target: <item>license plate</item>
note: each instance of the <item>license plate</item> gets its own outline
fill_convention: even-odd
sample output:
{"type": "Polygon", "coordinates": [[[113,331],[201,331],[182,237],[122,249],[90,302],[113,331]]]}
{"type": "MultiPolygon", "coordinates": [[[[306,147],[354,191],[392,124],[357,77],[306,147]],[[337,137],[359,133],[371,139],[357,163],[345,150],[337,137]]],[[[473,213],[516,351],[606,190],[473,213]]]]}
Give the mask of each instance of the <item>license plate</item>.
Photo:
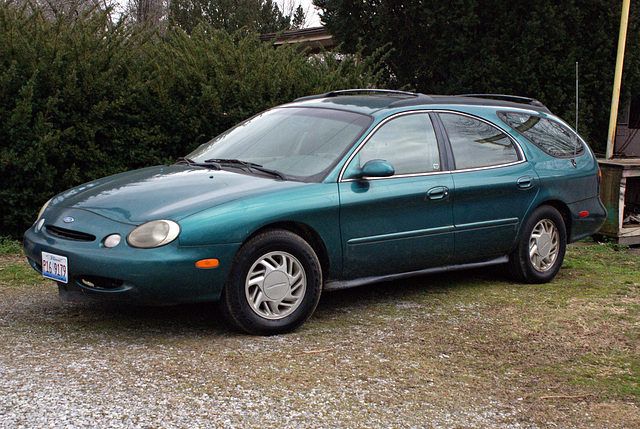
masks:
{"type": "Polygon", "coordinates": [[[58,282],[67,283],[68,281],[68,262],[66,257],[53,254],[42,251],[42,272],[43,276],[58,282]]]}

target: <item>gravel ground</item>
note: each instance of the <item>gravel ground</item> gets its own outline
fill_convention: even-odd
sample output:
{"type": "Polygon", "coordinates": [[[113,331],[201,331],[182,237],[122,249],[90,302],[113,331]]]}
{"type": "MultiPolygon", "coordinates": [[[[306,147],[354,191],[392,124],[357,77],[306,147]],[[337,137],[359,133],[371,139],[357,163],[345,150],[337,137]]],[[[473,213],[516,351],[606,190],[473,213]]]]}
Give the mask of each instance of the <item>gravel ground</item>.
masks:
{"type": "MultiPolygon", "coordinates": [[[[484,341],[463,335],[465,325],[490,330],[495,322],[485,314],[483,304],[455,304],[455,308],[439,305],[438,291],[425,290],[423,278],[403,289],[397,284],[325,294],[316,315],[296,333],[273,337],[253,337],[231,333],[219,318],[213,304],[158,308],[137,308],[101,304],[67,303],[59,301],[54,284],[40,281],[28,287],[0,287],[0,428],[491,428],[602,427],[602,419],[590,424],[589,413],[604,415],[611,405],[604,401],[589,402],[587,393],[583,398],[545,407],[546,422],[530,416],[531,409],[541,406],[526,393],[536,387],[537,377],[517,372],[490,372],[493,360],[477,360],[457,344],[484,341]],[[553,423],[578,417],[585,424],[564,426],[553,423]],[[461,369],[459,361],[478,363],[461,369]]],[[[430,282],[443,285],[452,281],[448,276],[429,278],[430,282]]],[[[637,403],[626,403],[624,409],[637,414],[637,403]]],[[[628,427],[614,418],[609,427],[628,427]]]]}
{"type": "MultiPolygon", "coordinates": [[[[5,291],[0,308],[1,343],[0,348],[0,427],[5,428],[209,428],[312,428],[536,427],[512,422],[518,411],[517,404],[505,404],[491,397],[462,402],[453,409],[449,401],[472,394],[473,385],[461,386],[447,398],[432,397],[441,393],[432,376],[447,377],[442,373],[423,374],[420,356],[425,350],[410,352],[394,328],[372,332],[366,320],[351,327],[340,327],[340,338],[336,339],[329,328],[314,329],[313,319],[307,328],[290,335],[264,338],[231,334],[216,317],[210,318],[215,306],[193,306],[159,309],[137,309],[89,304],[71,304],[58,301],[52,286],[48,285],[30,294],[5,291]],[[397,348],[400,361],[391,362],[388,347],[397,348]]],[[[440,354],[435,358],[445,362],[449,356],[440,354]]],[[[419,326],[408,325],[409,329],[420,331],[419,326]]],[[[412,303],[399,303],[410,309],[412,303]]],[[[340,313],[350,313],[346,306],[340,313]]]]}
{"type": "Polygon", "coordinates": [[[91,318],[80,315],[76,306],[62,305],[51,299],[28,300],[15,303],[10,316],[4,311],[1,321],[4,334],[0,364],[0,417],[3,428],[55,427],[163,428],[224,427],[232,428],[265,427],[310,428],[348,427],[500,427],[501,421],[508,420],[518,411],[493,399],[461,405],[458,409],[441,409],[429,399],[432,382],[412,373],[412,362],[406,362],[389,372],[363,373],[353,358],[378,361],[375,350],[385,344],[384,332],[374,339],[369,331],[355,328],[340,344],[318,344],[319,348],[298,348],[310,345],[304,333],[268,338],[234,336],[201,326],[174,326],[150,326],[146,317],[137,315],[127,322],[146,326],[123,326],[123,332],[99,332],[104,319],[110,318],[114,309],[90,310],[91,318]],[[33,328],[12,340],[8,334],[16,328],[15,319],[29,319],[33,328]],[[389,401],[394,402],[391,408],[384,404],[389,401]],[[398,396],[408,399],[397,403],[398,396]]]}

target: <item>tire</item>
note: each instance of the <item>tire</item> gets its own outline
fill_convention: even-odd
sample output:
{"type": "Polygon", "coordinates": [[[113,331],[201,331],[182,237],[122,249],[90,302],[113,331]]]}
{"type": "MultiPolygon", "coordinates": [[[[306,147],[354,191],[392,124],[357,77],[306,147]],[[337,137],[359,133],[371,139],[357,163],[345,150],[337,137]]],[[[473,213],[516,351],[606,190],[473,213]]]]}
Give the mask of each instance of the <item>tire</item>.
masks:
{"type": "Polygon", "coordinates": [[[235,257],[220,303],[223,314],[232,327],[250,334],[261,335],[274,335],[293,331],[308,319],[316,309],[322,290],[322,270],[317,256],[311,246],[296,234],[283,230],[272,230],[257,235],[242,246],[235,257]]]}
{"type": "Polygon", "coordinates": [[[562,264],[565,255],[567,238],[564,220],[558,211],[550,206],[541,206],[535,210],[525,223],[517,247],[511,254],[509,258],[508,268],[513,277],[520,282],[538,284],[550,282],[557,274],[562,264]]]}

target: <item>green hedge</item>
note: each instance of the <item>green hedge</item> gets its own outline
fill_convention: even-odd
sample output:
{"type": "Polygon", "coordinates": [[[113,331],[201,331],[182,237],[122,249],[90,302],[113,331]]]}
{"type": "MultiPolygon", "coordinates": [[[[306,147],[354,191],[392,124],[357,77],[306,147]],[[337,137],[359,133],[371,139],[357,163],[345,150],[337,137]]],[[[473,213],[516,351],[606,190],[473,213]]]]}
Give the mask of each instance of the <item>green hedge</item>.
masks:
{"type": "Polygon", "coordinates": [[[339,61],[329,56],[311,57],[286,47],[276,49],[259,41],[258,36],[239,33],[232,35],[204,26],[198,27],[189,35],[175,29],[162,36],[148,30],[122,22],[111,23],[106,12],[95,10],[77,18],[61,17],[54,21],[46,19],[40,11],[0,2],[0,176],[2,183],[0,194],[0,236],[19,238],[34,220],[40,206],[53,195],[75,185],[110,174],[149,165],[171,162],[239,121],[271,106],[289,101],[300,96],[342,88],[366,86],[377,83],[373,60],[356,56],[339,61]]]}

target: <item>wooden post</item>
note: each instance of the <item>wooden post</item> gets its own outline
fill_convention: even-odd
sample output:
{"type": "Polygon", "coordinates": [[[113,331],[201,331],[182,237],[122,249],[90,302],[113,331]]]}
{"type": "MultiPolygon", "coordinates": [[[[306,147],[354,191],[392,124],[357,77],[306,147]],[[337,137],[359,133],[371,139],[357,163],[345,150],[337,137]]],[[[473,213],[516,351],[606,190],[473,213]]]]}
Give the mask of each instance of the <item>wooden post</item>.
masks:
{"type": "Polygon", "coordinates": [[[628,23],[628,19],[630,6],[630,0],[623,0],[622,12],[619,36],[617,57],[616,64],[610,116],[609,129],[606,152],[606,159],[611,159],[613,155],[617,121],[622,75],[628,23]]]}

